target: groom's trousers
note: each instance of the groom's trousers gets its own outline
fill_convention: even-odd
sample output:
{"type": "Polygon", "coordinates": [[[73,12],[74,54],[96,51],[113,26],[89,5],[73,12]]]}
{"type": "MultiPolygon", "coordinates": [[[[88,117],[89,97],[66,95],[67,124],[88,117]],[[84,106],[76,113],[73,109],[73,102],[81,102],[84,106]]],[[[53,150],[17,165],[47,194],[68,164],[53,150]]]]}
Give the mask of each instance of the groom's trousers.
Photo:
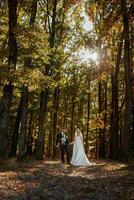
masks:
{"type": "Polygon", "coordinates": [[[70,159],[68,147],[67,145],[61,145],[61,158],[63,163],[65,163],[65,155],[66,153],[67,163],[70,163],[70,159]]]}

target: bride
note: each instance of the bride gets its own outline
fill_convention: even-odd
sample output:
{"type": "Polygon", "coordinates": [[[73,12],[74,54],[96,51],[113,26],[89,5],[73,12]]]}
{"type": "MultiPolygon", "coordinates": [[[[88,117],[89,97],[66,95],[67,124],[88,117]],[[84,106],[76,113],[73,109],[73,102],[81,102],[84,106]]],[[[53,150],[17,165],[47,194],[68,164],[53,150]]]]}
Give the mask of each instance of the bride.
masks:
{"type": "Polygon", "coordinates": [[[74,144],[73,147],[73,152],[72,157],[70,163],[71,164],[74,166],[88,166],[92,164],[91,161],[90,163],[85,153],[83,141],[83,136],[79,128],[77,128],[75,132],[75,139],[73,143],[74,144]]]}

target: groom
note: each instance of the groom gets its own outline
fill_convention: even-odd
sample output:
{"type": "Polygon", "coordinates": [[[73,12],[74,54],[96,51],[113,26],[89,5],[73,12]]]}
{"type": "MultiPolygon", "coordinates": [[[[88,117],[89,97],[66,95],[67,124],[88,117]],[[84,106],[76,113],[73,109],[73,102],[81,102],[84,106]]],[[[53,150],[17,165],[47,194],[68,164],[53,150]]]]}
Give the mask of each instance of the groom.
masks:
{"type": "Polygon", "coordinates": [[[67,159],[67,163],[70,164],[69,162],[70,160],[69,159],[69,155],[68,144],[69,146],[68,136],[65,134],[67,134],[67,130],[65,129],[61,129],[61,131],[57,134],[56,145],[58,145],[58,142],[60,144],[61,156],[62,163],[65,163],[65,154],[66,152],[67,159]]]}

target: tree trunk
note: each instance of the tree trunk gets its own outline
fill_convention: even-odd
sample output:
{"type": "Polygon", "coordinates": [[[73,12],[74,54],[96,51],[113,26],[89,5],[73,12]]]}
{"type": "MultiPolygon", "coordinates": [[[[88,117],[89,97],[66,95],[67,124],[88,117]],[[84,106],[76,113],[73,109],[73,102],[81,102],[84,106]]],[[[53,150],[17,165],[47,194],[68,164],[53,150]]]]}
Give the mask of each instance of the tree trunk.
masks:
{"type": "Polygon", "coordinates": [[[37,1],[39,0],[33,0],[31,7],[32,7],[31,12],[30,21],[29,25],[32,26],[34,26],[35,21],[37,12],[37,1]]]}
{"type": "Polygon", "coordinates": [[[19,130],[21,118],[21,114],[22,102],[22,95],[21,98],[17,112],[16,120],[15,123],[13,132],[12,137],[11,143],[10,154],[11,157],[16,157],[17,146],[18,142],[19,134],[19,130]]]}
{"type": "Polygon", "coordinates": [[[27,131],[27,120],[28,108],[27,110],[28,106],[28,87],[23,85],[22,94],[22,100],[21,115],[21,120],[20,131],[18,145],[19,148],[17,149],[19,150],[18,155],[18,160],[23,160],[25,158],[26,148],[27,131]]]}
{"type": "Polygon", "coordinates": [[[112,110],[113,114],[112,118],[111,133],[111,141],[110,158],[115,159],[113,160],[118,160],[119,158],[119,127],[119,116],[118,93],[118,83],[119,69],[121,58],[122,51],[123,39],[123,34],[122,34],[119,45],[117,56],[117,58],[115,70],[115,74],[113,75],[112,86],[112,110]]]}
{"type": "Polygon", "coordinates": [[[104,95],[104,121],[103,136],[103,152],[104,158],[108,158],[108,147],[107,149],[108,145],[107,142],[107,137],[106,133],[107,129],[106,130],[107,126],[107,79],[104,84],[105,84],[104,89],[105,90],[104,95]]]}
{"type": "Polygon", "coordinates": [[[88,153],[88,146],[89,132],[89,127],[90,113],[90,96],[91,96],[89,91],[87,102],[87,128],[86,137],[85,150],[87,155],[88,153]]]}
{"type": "MultiPolygon", "coordinates": [[[[20,131],[19,146],[19,151],[18,160],[24,159],[26,155],[26,149],[27,145],[26,144],[27,140],[26,142],[27,136],[27,122],[28,106],[28,87],[23,85],[22,92],[22,105],[21,110],[22,108],[21,113],[21,127],[20,131]]],[[[30,27],[32,27],[33,29],[36,17],[37,7],[37,0],[33,0],[32,2],[31,9],[32,7],[31,11],[31,14],[29,23],[30,27]]],[[[26,57],[24,61],[24,69],[25,71],[25,67],[29,67],[31,65],[32,57],[26,57]]]]}
{"type": "Polygon", "coordinates": [[[111,77],[111,85],[112,89],[111,102],[111,106],[110,121],[110,137],[109,152],[109,158],[112,159],[113,157],[113,141],[114,143],[113,138],[113,128],[114,114],[114,108],[115,104],[114,103],[114,74],[112,74],[111,77]]]}
{"type": "Polygon", "coordinates": [[[45,138],[44,131],[44,125],[46,113],[47,107],[48,98],[49,90],[50,89],[46,88],[45,91],[41,91],[40,104],[39,122],[39,131],[37,141],[37,145],[36,158],[39,159],[43,159],[44,149],[44,136],[45,138]]]}
{"type": "MultiPolygon", "coordinates": [[[[13,86],[10,81],[9,85],[5,85],[4,90],[4,94],[1,101],[0,110],[0,117],[1,115],[0,122],[0,138],[1,143],[0,145],[1,151],[1,156],[4,156],[4,152],[6,157],[7,155],[7,139],[8,122],[10,113],[10,109],[12,98],[13,90],[13,86]]],[[[8,9],[9,24],[8,22],[9,28],[9,38],[8,42],[9,52],[8,58],[9,68],[13,66],[12,65],[16,66],[18,49],[17,45],[15,29],[17,25],[17,11],[18,1],[16,0],[8,0],[8,9]]]]}
{"type": "Polygon", "coordinates": [[[124,30],[124,37],[125,41],[124,46],[124,60],[125,74],[126,92],[125,112],[124,124],[123,141],[123,158],[126,160],[128,160],[128,157],[130,153],[132,147],[131,146],[131,138],[129,137],[133,136],[132,130],[133,124],[132,126],[133,121],[132,108],[132,91],[131,76],[130,59],[130,47],[129,30],[129,19],[126,4],[126,0],[121,0],[121,8],[123,20],[124,30]]]}
{"type": "MultiPolygon", "coordinates": [[[[101,126],[99,129],[99,156],[100,158],[104,158],[105,157],[104,148],[104,134],[103,129],[101,126]]],[[[103,97],[102,90],[103,92],[102,87],[102,83],[100,79],[99,81],[98,89],[99,93],[99,113],[100,121],[102,121],[102,116],[103,118],[102,114],[103,108],[103,97]]]]}
{"type": "MultiPolygon", "coordinates": [[[[39,118],[39,131],[37,141],[37,156],[36,154],[37,159],[43,159],[44,149],[44,137],[45,139],[44,131],[44,127],[45,119],[47,108],[48,99],[49,91],[49,86],[47,85],[44,90],[41,91],[40,105],[39,118]]],[[[55,45],[55,41],[56,25],[56,14],[57,4],[57,0],[54,0],[53,5],[52,16],[52,20],[50,34],[49,41],[50,45],[50,49],[53,49],[55,45]]],[[[45,76],[51,76],[53,63],[53,58],[51,54],[50,57],[50,64],[47,65],[45,71],[45,76]]],[[[48,4],[48,1],[47,2],[48,4]]]]}
{"type": "Polygon", "coordinates": [[[49,132],[48,143],[47,152],[46,156],[49,158],[53,157],[52,156],[52,141],[53,137],[52,136],[52,127],[53,119],[53,115],[51,111],[50,112],[50,117],[49,128],[49,132]]]}
{"type": "Polygon", "coordinates": [[[70,138],[72,142],[74,130],[74,120],[75,106],[75,98],[74,89],[73,91],[72,98],[71,111],[71,125],[70,126],[71,138],[70,138]]]}
{"type": "Polygon", "coordinates": [[[0,111],[0,157],[7,157],[8,155],[8,148],[9,150],[8,143],[8,122],[10,113],[10,109],[12,98],[13,90],[13,86],[10,84],[6,85],[5,85],[4,89],[4,93],[2,99],[1,98],[0,111]]]}
{"type": "Polygon", "coordinates": [[[64,91],[64,98],[63,96],[64,100],[64,116],[63,120],[61,124],[63,123],[65,127],[67,127],[67,123],[68,111],[68,91],[64,91]]]}
{"type": "Polygon", "coordinates": [[[34,116],[32,111],[28,114],[30,114],[29,119],[30,117],[29,122],[28,135],[27,139],[26,152],[26,156],[27,156],[31,157],[32,155],[33,141],[33,134],[32,136],[33,130],[33,116],[34,116]]]}
{"type": "Polygon", "coordinates": [[[56,89],[55,87],[54,96],[54,106],[53,121],[53,158],[55,158],[56,154],[56,149],[55,144],[56,138],[56,134],[57,120],[58,113],[59,103],[59,93],[60,91],[58,86],[56,89]]]}
{"type": "Polygon", "coordinates": [[[91,101],[90,103],[91,99],[90,88],[91,83],[90,82],[90,76],[89,74],[88,81],[88,89],[89,91],[87,99],[87,130],[86,135],[86,139],[85,150],[87,155],[88,153],[88,146],[89,132],[89,127],[90,113],[90,105],[91,101]]]}
{"type": "Polygon", "coordinates": [[[9,67],[12,67],[13,64],[16,68],[17,59],[18,49],[16,37],[16,31],[15,31],[17,27],[17,12],[18,0],[8,0],[9,16],[9,38],[8,42],[9,50],[9,54],[8,59],[9,67]]]}
{"type": "Polygon", "coordinates": [[[131,39],[130,48],[131,50],[130,55],[131,65],[130,63],[131,68],[132,82],[132,104],[133,120],[133,125],[132,130],[133,128],[133,134],[131,138],[131,146],[133,153],[134,151],[134,68],[133,70],[134,62],[133,56],[134,54],[134,39],[133,35],[134,31],[134,25],[133,20],[134,22],[133,18],[134,20],[134,3],[131,3],[131,16],[130,21],[131,25],[130,28],[131,26],[130,32],[131,36],[130,34],[131,39]]]}

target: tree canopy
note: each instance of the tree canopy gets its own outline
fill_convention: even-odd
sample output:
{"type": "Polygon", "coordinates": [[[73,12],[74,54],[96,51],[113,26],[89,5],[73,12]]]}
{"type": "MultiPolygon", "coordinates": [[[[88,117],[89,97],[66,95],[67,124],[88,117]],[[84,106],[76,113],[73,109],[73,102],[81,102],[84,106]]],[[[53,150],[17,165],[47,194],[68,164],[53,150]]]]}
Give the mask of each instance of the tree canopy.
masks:
{"type": "Polygon", "coordinates": [[[128,160],[134,158],[134,94],[133,87],[134,39],[133,35],[134,31],[134,4],[132,0],[87,0],[83,1],[71,0],[0,0],[0,71],[0,96],[1,100],[0,105],[0,157],[14,156],[21,160],[29,156],[34,156],[38,159],[42,159],[45,157],[56,157],[58,153],[56,147],[56,135],[62,126],[67,128],[70,141],[74,139],[74,133],[76,126],[80,127],[84,136],[84,143],[87,154],[92,157],[119,160],[128,160]]]}

